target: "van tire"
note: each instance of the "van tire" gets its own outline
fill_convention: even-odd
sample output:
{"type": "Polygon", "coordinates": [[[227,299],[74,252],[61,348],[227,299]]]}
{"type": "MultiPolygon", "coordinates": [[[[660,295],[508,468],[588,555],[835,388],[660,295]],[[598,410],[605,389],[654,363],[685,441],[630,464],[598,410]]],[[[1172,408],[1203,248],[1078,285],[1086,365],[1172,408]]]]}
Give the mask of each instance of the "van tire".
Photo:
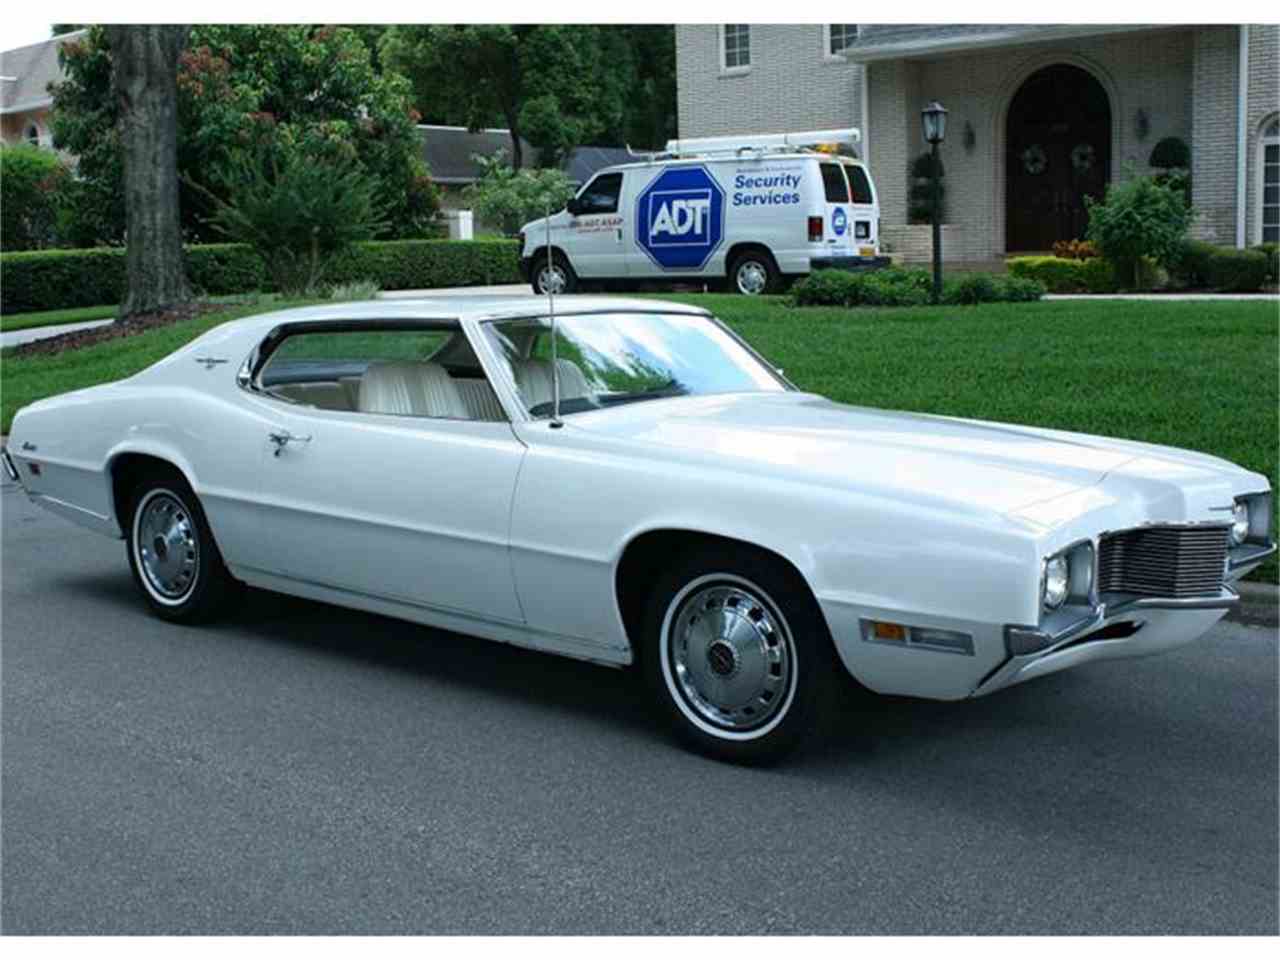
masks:
{"type": "Polygon", "coordinates": [[[531,286],[535,294],[546,296],[548,281],[554,278],[559,278],[560,287],[554,291],[558,294],[574,293],[579,287],[578,277],[566,257],[558,251],[553,251],[549,268],[544,253],[536,255],[532,260],[530,267],[531,286]]]}
{"type": "Polygon", "coordinates": [[[729,292],[752,296],[775,293],[780,289],[782,277],[774,259],[766,250],[750,249],[739,254],[733,259],[728,274],[728,284],[729,292]]]}

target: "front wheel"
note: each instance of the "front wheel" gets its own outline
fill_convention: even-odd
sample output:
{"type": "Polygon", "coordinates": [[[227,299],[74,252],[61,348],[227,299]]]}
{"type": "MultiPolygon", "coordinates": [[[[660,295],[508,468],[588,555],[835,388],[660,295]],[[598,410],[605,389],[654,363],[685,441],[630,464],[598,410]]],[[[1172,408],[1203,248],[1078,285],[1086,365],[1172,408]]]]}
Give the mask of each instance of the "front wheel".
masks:
{"type": "Polygon", "coordinates": [[[746,549],[707,545],[679,559],[655,585],[644,635],[641,662],[657,706],[683,740],[702,752],[732,762],[759,763],[774,761],[794,749],[812,728],[840,670],[823,618],[806,586],[792,570],[770,556],[746,549]]]}
{"type": "Polygon", "coordinates": [[[223,562],[200,504],[187,483],[177,473],[159,472],[153,476],[143,479],[133,491],[130,500],[127,546],[129,562],[135,581],[153,612],[167,620],[183,623],[195,623],[211,619],[225,608],[225,601],[235,585],[223,562]]]}
{"type": "Polygon", "coordinates": [[[575,292],[578,285],[577,275],[568,261],[562,254],[554,252],[549,261],[544,253],[536,256],[532,262],[530,271],[532,288],[536,294],[545,295],[552,293],[557,295],[575,292]]]}

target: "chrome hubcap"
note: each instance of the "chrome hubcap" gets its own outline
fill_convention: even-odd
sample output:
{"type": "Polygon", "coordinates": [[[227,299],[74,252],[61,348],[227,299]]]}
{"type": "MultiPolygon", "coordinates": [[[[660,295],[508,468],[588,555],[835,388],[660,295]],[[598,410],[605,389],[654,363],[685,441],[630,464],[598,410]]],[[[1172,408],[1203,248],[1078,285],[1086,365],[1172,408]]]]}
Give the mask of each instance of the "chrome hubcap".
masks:
{"type": "Polygon", "coordinates": [[[702,587],[683,599],[674,618],[669,621],[668,648],[670,669],[677,689],[685,704],[701,719],[717,727],[733,731],[745,731],[765,725],[785,707],[794,667],[794,646],[784,624],[763,599],[744,586],[722,582],[702,587]]]}
{"type": "Polygon", "coordinates": [[[544,293],[562,293],[565,287],[566,279],[565,273],[558,265],[543,266],[538,273],[538,279],[539,289],[544,293]]]}
{"type": "Polygon", "coordinates": [[[152,591],[169,600],[179,600],[189,594],[195,583],[199,560],[199,550],[193,522],[185,506],[175,496],[158,490],[150,495],[141,507],[135,534],[139,565],[152,591]]]}
{"type": "Polygon", "coordinates": [[[740,292],[744,294],[753,295],[761,294],[765,289],[768,281],[768,274],[763,264],[756,261],[747,261],[740,266],[737,272],[737,285],[740,292]]]}

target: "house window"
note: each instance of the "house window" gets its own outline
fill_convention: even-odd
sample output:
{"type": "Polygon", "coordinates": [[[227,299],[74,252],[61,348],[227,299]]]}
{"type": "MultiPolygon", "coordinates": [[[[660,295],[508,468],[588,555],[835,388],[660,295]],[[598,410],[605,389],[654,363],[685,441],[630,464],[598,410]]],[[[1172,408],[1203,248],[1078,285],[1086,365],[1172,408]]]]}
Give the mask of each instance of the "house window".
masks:
{"type": "Polygon", "coordinates": [[[25,140],[32,146],[38,146],[40,138],[38,126],[34,123],[27,126],[24,135],[25,140]]]}
{"type": "Polygon", "coordinates": [[[824,53],[827,58],[840,58],[846,48],[852,45],[859,35],[859,25],[853,24],[827,24],[824,31],[825,35],[824,53]]]}
{"type": "Polygon", "coordinates": [[[1280,116],[1273,118],[1262,127],[1259,143],[1259,163],[1261,174],[1261,241],[1265,243],[1280,243],[1280,116]]]}
{"type": "Polygon", "coordinates": [[[725,71],[737,71],[744,70],[750,67],[750,24],[725,24],[722,28],[722,66],[725,71]]]}

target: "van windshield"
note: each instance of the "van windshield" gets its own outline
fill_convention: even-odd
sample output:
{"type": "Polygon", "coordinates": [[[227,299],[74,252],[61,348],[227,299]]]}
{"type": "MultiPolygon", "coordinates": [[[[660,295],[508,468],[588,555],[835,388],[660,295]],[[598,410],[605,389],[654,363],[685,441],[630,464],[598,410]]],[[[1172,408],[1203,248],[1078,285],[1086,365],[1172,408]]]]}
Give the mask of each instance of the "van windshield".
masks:
{"type": "Polygon", "coordinates": [[[557,318],[556,362],[553,368],[550,319],[538,318],[487,322],[483,329],[500,362],[506,366],[524,407],[535,419],[552,416],[553,370],[558,372],[562,416],[642,401],[682,396],[787,390],[785,383],[727,330],[705,315],[642,313],[563,314],[557,318]]]}

